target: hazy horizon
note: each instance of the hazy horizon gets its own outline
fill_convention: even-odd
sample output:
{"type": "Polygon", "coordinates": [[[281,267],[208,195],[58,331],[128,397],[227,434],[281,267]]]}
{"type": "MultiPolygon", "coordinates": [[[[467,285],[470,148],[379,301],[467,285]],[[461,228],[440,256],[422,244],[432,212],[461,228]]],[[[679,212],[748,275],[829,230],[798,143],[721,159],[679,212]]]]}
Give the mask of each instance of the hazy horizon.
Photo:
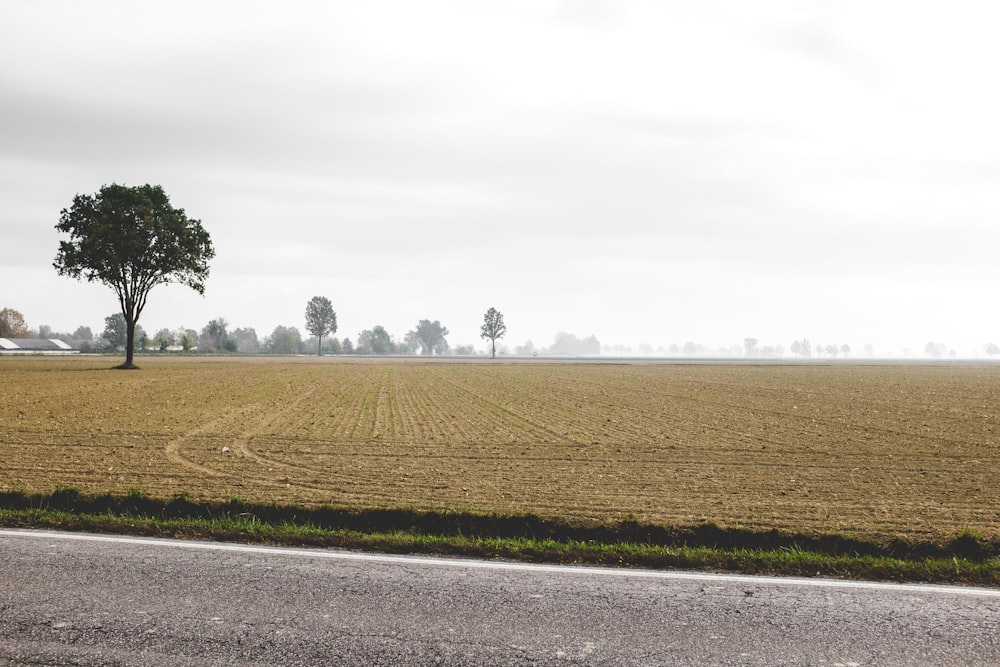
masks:
{"type": "Polygon", "coordinates": [[[793,340],[851,346],[854,357],[871,344],[879,356],[923,356],[926,343],[940,343],[960,357],[984,357],[983,345],[1000,341],[1000,314],[997,310],[1000,152],[999,99],[989,84],[1000,47],[992,34],[1000,9],[989,3],[825,2],[458,2],[141,3],[5,2],[0,27],[0,182],[4,261],[0,267],[0,306],[20,310],[30,326],[70,332],[85,324],[97,335],[118,304],[110,288],[59,277],[52,267],[59,239],[53,225],[76,193],[96,193],[104,184],[158,184],[211,234],[217,251],[203,297],[181,286],[155,287],[139,323],[147,330],[203,327],[217,317],[266,337],[278,325],[304,329],[305,304],[316,294],[330,298],[339,317],[338,339],[382,324],[398,341],[422,319],[441,320],[451,344],[486,348],[478,329],[489,306],[502,311],[509,328],[504,345],[550,347],[559,331],[597,339],[606,347],[667,349],[693,342],[714,350],[742,345],[747,336],[788,351],[793,340]]]}

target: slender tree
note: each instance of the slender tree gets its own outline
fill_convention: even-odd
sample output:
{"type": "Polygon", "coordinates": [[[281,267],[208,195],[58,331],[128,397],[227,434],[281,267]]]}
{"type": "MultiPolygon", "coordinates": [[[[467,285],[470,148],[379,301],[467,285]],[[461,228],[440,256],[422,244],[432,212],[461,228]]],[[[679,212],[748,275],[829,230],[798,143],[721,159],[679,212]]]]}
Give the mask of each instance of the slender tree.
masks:
{"type": "Polygon", "coordinates": [[[134,368],[133,355],[136,324],[152,288],[158,284],[175,283],[187,285],[202,295],[209,270],[208,263],[215,255],[209,234],[202,227],[200,221],[188,218],[182,209],[172,207],[162,187],[149,184],[135,187],[114,184],[104,187],[94,195],[75,195],[71,208],[62,210],[56,230],[69,235],[69,240],[61,240],[54,265],[59,275],[105,284],[115,290],[127,328],[126,360],[119,368],[134,368]]]}
{"type": "Polygon", "coordinates": [[[307,331],[318,338],[318,356],[322,356],[322,340],[325,335],[332,334],[337,331],[337,319],[330,300],[322,296],[315,296],[308,302],[305,314],[307,331]]]}
{"type": "Polygon", "coordinates": [[[481,338],[490,339],[492,344],[491,357],[495,359],[495,345],[496,339],[501,338],[505,335],[507,328],[504,322],[502,314],[491,306],[484,316],[484,322],[481,328],[481,338]]]}

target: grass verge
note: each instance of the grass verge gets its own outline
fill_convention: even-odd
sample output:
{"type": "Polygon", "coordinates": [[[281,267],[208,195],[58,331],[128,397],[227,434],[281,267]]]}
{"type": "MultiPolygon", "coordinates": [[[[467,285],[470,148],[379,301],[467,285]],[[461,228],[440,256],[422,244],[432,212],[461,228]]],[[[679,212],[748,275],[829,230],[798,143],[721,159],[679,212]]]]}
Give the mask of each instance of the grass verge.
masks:
{"type": "Polygon", "coordinates": [[[945,543],[911,542],[899,539],[881,543],[836,535],[813,536],[772,531],[760,532],[720,528],[711,524],[677,528],[627,521],[611,525],[569,523],[526,515],[480,515],[458,512],[420,512],[403,509],[312,508],[253,504],[234,499],[224,503],[199,503],[180,495],[164,501],[133,490],[124,496],[86,496],[76,489],[60,487],[50,494],[0,493],[0,525],[266,544],[329,547],[397,553],[418,553],[506,559],[535,562],[738,572],[752,574],[837,577],[854,579],[965,584],[1000,587],[1000,541],[986,541],[969,529],[945,543]]]}

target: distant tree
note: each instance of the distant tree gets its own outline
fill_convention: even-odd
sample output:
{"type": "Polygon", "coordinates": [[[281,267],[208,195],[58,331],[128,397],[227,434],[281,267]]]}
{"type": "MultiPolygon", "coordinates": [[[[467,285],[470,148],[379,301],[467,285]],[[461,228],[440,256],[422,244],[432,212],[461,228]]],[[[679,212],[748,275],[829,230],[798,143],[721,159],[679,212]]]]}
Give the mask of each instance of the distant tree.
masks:
{"type": "Polygon", "coordinates": [[[73,332],[72,337],[73,340],[89,341],[93,339],[93,334],[89,326],[80,326],[73,332]]]}
{"type": "Polygon", "coordinates": [[[322,340],[325,335],[335,333],[337,329],[337,319],[336,314],[329,299],[321,296],[315,296],[308,302],[305,314],[306,324],[306,330],[318,339],[317,348],[318,357],[322,355],[322,340]]]}
{"type": "Polygon", "coordinates": [[[357,349],[358,354],[377,355],[383,355],[390,354],[395,351],[395,347],[392,341],[390,334],[380,325],[376,325],[373,329],[367,330],[363,330],[359,335],[357,349]]]}
{"type": "Polygon", "coordinates": [[[252,328],[237,328],[231,332],[230,339],[236,344],[236,351],[246,354],[252,354],[260,351],[260,345],[256,331],[252,328]]]}
{"type": "Polygon", "coordinates": [[[145,185],[131,188],[113,184],[104,187],[95,195],[75,195],[71,208],[62,210],[56,229],[69,235],[69,241],[60,241],[54,266],[59,274],[107,285],[115,290],[126,325],[126,360],[119,368],[134,368],[133,351],[136,324],[145,306],[150,290],[156,285],[174,282],[186,285],[202,294],[209,271],[208,262],[215,255],[211,239],[198,220],[189,219],[183,209],[172,208],[166,194],[160,186],[145,185]]]}
{"type": "Polygon", "coordinates": [[[851,349],[850,345],[846,344],[842,344],[840,348],[840,352],[842,353],[845,358],[849,356],[851,349]]]}
{"type": "Polygon", "coordinates": [[[825,348],[827,355],[835,358],[839,352],[839,348],[834,344],[828,344],[825,348]]]}
{"type": "Polygon", "coordinates": [[[481,338],[491,340],[491,358],[495,360],[496,352],[496,340],[503,337],[507,330],[502,313],[491,306],[484,315],[484,320],[481,326],[481,338]]]}
{"type": "Polygon", "coordinates": [[[175,343],[181,346],[182,350],[186,352],[190,351],[196,347],[198,343],[199,336],[197,331],[181,327],[173,332],[173,339],[175,343]]]}
{"type": "Polygon", "coordinates": [[[934,358],[941,358],[947,354],[947,346],[942,343],[928,342],[925,347],[925,353],[926,353],[934,358]]]}
{"type": "Polygon", "coordinates": [[[267,342],[265,347],[268,352],[274,354],[296,354],[300,351],[301,343],[301,336],[296,327],[286,327],[279,325],[274,329],[267,342]]]}
{"type": "Polygon", "coordinates": [[[556,341],[549,350],[550,354],[576,356],[595,355],[600,354],[601,348],[599,341],[592,335],[585,339],[579,339],[575,335],[564,332],[559,332],[556,336],[556,341]]]}
{"type": "Polygon", "coordinates": [[[350,338],[344,337],[341,342],[341,349],[343,354],[354,354],[355,352],[353,343],[350,338]]]}
{"type": "Polygon", "coordinates": [[[9,308],[0,309],[0,338],[23,338],[27,336],[28,328],[23,316],[19,311],[9,308]]]}
{"type": "Polygon", "coordinates": [[[454,348],[453,353],[458,356],[474,356],[476,353],[475,347],[471,345],[460,345],[454,348]]]}
{"type": "MultiPolygon", "coordinates": [[[[515,347],[515,354],[519,356],[537,356],[537,351],[532,341],[528,340],[523,345],[515,347]]],[[[495,348],[494,350],[494,354],[490,356],[495,356],[495,348]]]]}
{"type": "Polygon", "coordinates": [[[412,355],[417,354],[421,347],[421,343],[416,331],[411,329],[404,337],[403,342],[397,344],[397,351],[402,354],[412,355]]]}
{"type": "Polygon", "coordinates": [[[449,334],[449,330],[438,321],[432,321],[425,319],[419,321],[416,329],[412,332],[420,346],[422,355],[426,355],[441,354],[449,348],[445,337],[449,334]]]}
{"type": "Polygon", "coordinates": [[[127,344],[128,340],[127,333],[127,324],[124,316],[121,312],[110,315],[105,318],[105,328],[101,336],[107,344],[110,350],[118,350],[127,344]]]}
{"type": "Polygon", "coordinates": [[[992,342],[985,345],[984,348],[985,353],[992,358],[995,354],[1000,354],[1000,346],[992,342]]]}
{"type": "Polygon", "coordinates": [[[48,325],[43,324],[38,326],[37,337],[40,339],[48,339],[53,336],[52,327],[48,325]]]}
{"type": "Polygon", "coordinates": [[[220,317],[216,319],[211,320],[202,331],[202,339],[206,340],[209,348],[218,351],[223,350],[224,343],[228,336],[227,331],[228,324],[225,319],[220,317]]]}
{"type": "Polygon", "coordinates": [[[154,335],[154,341],[157,347],[160,352],[165,352],[169,346],[174,344],[174,337],[168,328],[162,328],[154,335]]]}
{"type": "Polygon", "coordinates": [[[758,343],[758,339],[751,337],[749,337],[744,339],[744,347],[746,356],[750,357],[757,356],[758,351],[757,349],[758,343]]]}
{"type": "Polygon", "coordinates": [[[797,340],[792,343],[790,348],[792,353],[799,355],[804,358],[811,357],[812,355],[812,349],[810,341],[807,339],[802,339],[801,341],[797,340]]]}

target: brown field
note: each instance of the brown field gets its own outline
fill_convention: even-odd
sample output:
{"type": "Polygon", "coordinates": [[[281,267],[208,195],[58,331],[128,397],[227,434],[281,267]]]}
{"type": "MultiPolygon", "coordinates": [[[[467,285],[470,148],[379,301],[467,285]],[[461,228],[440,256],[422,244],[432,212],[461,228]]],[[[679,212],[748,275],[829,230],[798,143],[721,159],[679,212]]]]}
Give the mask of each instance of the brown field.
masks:
{"type": "Polygon", "coordinates": [[[966,527],[992,539],[1000,538],[1000,365],[954,365],[581,363],[308,359],[137,359],[143,371],[114,371],[112,358],[1,357],[0,362],[0,491],[50,492],[58,485],[119,494],[135,488],[160,498],[183,492],[195,499],[417,508],[509,513],[530,512],[545,516],[610,522],[627,517],[682,526],[709,521],[721,526],[853,535],[861,537],[950,538],[966,527]]]}

